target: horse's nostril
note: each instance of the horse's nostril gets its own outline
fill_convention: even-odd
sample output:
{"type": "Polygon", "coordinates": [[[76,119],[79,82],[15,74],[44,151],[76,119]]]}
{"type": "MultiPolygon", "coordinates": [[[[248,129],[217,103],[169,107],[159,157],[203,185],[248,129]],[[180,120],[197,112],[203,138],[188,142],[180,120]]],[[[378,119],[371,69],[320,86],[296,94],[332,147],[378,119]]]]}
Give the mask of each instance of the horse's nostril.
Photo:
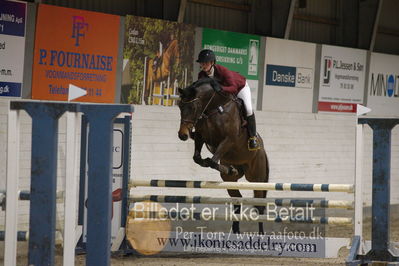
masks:
{"type": "Polygon", "coordinates": [[[188,135],[184,134],[178,134],[179,138],[184,141],[186,141],[188,139],[188,135]]]}

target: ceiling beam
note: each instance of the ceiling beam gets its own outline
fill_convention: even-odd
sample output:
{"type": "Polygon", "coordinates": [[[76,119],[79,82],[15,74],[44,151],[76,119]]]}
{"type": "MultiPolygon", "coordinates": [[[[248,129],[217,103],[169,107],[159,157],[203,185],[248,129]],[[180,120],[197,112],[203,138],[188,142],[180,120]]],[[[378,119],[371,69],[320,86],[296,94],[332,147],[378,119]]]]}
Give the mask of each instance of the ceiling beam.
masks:
{"type": "Polygon", "coordinates": [[[375,41],[378,29],[379,20],[382,8],[383,0],[379,0],[378,3],[378,7],[375,18],[374,23],[372,35],[371,39],[370,44],[369,50],[372,51],[374,50],[375,41]]]}
{"type": "Polygon", "coordinates": [[[378,29],[378,33],[381,34],[389,35],[397,37],[399,37],[399,30],[397,29],[389,28],[381,26],[379,26],[378,29]]]}
{"type": "Polygon", "coordinates": [[[234,3],[217,0],[189,0],[189,2],[217,7],[226,8],[240,11],[249,12],[251,11],[251,7],[250,5],[236,4],[234,3]]]}
{"type": "Polygon", "coordinates": [[[180,23],[183,23],[185,14],[185,12],[187,4],[187,0],[180,0],[180,4],[178,16],[178,20],[176,20],[180,23]]]}
{"type": "Polygon", "coordinates": [[[294,19],[299,20],[316,23],[321,24],[326,24],[336,26],[340,25],[338,24],[340,23],[336,20],[323,17],[316,16],[306,15],[295,14],[293,17],[294,19]]]}
{"type": "Polygon", "coordinates": [[[289,12],[286,25],[284,36],[284,39],[289,39],[289,36],[291,31],[291,27],[293,19],[293,17],[295,9],[296,1],[298,0],[291,0],[289,12]]]}

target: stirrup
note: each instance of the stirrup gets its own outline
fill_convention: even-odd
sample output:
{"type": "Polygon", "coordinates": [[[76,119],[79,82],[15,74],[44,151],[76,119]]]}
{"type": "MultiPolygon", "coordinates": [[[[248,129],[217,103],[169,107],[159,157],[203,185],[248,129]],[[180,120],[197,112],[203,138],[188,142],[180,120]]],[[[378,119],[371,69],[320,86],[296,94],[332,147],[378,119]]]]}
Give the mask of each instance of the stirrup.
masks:
{"type": "Polygon", "coordinates": [[[258,138],[255,136],[251,137],[248,140],[248,150],[251,151],[255,151],[259,149],[260,149],[258,138]],[[251,141],[255,141],[256,146],[255,147],[251,147],[250,144],[251,141]]]}

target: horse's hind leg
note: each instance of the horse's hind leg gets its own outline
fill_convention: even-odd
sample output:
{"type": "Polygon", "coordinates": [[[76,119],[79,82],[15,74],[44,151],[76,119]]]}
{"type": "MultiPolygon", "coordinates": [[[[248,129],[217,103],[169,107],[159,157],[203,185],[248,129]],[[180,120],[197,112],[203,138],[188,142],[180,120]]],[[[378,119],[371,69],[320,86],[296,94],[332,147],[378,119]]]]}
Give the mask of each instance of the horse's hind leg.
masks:
{"type": "MultiPolygon", "coordinates": [[[[221,176],[222,180],[226,182],[235,182],[244,175],[244,174],[243,170],[239,167],[236,169],[238,170],[238,174],[231,176],[233,175],[221,174],[221,176]]],[[[239,190],[227,190],[230,197],[242,197],[242,196],[239,190]]],[[[232,228],[233,233],[240,233],[239,224],[239,222],[237,221],[233,221],[232,228]]],[[[240,214],[241,210],[241,205],[234,205],[234,213],[236,214],[240,214]]]]}
{"type": "MultiPolygon", "coordinates": [[[[260,153],[258,157],[253,162],[250,166],[250,167],[245,173],[246,179],[250,182],[268,182],[269,178],[269,165],[267,157],[265,152],[261,153],[260,153]]],[[[266,198],[267,191],[263,191],[255,190],[254,193],[254,198],[266,198]]],[[[257,209],[260,215],[264,215],[265,206],[255,206],[257,209]]],[[[259,221],[259,234],[264,234],[263,223],[259,221]]]]}
{"type": "MultiPolygon", "coordinates": [[[[239,222],[237,221],[233,221],[232,228],[233,233],[237,234],[240,233],[239,224],[239,222]]],[[[228,195],[229,193],[230,197],[242,197],[242,196],[239,190],[228,190],[228,195]]],[[[241,212],[241,205],[234,205],[234,213],[236,214],[240,214],[241,212]]]]}
{"type": "MultiPolygon", "coordinates": [[[[255,190],[254,193],[254,198],[266,198],[266,195],[267,191],[263,191],[255,190]]],[[[255,206],[257,209],[259,213],[259,215],[263,215],[264,214],[265,206],[255,206]]],[[[259,234],[261,235],[265,234],[264,233],[263,223],[261,222],[258,223],[259,227],[259,234]]]]}

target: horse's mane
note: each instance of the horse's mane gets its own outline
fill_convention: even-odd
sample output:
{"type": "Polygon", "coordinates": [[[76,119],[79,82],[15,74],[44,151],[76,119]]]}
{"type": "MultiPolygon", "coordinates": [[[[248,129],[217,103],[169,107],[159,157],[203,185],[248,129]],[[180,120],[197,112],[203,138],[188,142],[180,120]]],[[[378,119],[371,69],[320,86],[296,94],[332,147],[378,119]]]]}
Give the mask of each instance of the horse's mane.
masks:
{"type": "Polygon", "coordinates": [[[195,95],[196,89],[197,88],[205,84],[209,84],[213,89],[215,91],[220,92],[222,91],[219,84],[215,79],[207,77],[203,78],[202,78],[194,82],[189,86],[184,89],[184,96],[187,97],[191,97],[195,95]]]}

